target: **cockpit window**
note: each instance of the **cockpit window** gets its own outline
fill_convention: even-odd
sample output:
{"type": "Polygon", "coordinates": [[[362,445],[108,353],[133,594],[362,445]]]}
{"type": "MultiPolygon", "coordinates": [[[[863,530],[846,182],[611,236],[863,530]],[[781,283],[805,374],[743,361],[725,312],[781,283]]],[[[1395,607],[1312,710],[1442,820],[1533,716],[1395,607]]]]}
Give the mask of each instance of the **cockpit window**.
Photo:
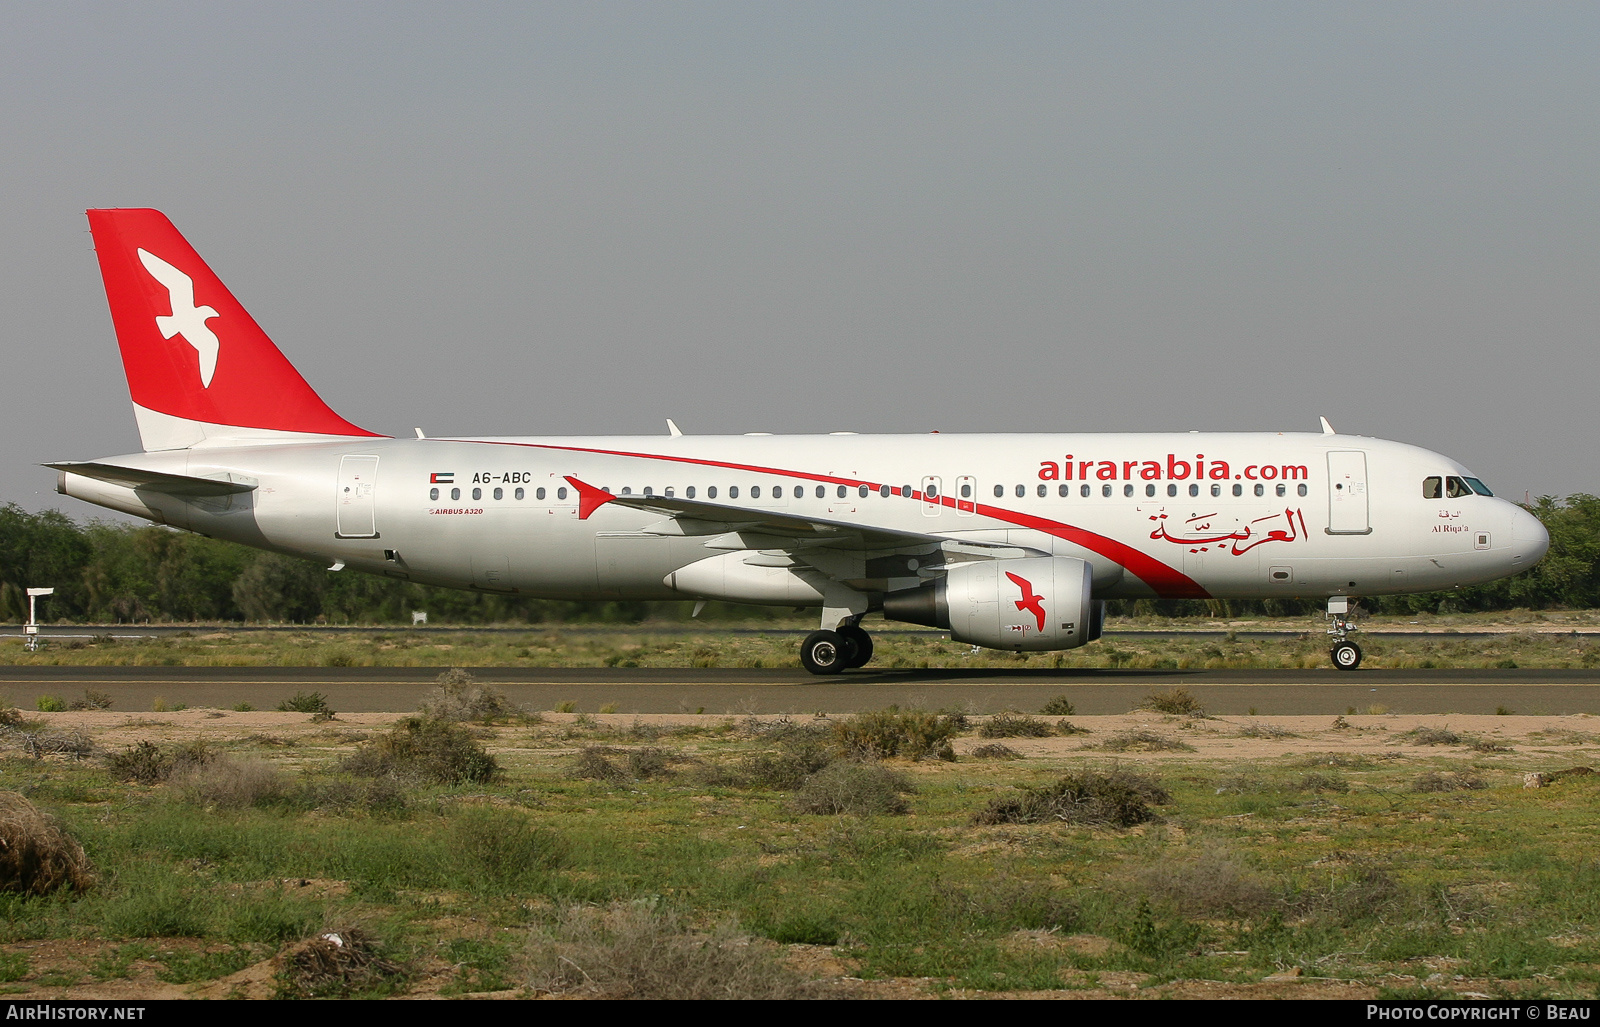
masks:
{"type": "Polygon", "coordinates": [[[1445,484],[1446,498],[1460,498],[1471,495],[1473,491],[1462,478],[1455,476],[1447,476],[1445,484]]]}
{"type": "Polygon", "coordinates": [[[1422,494],[1424,499],[1436,499],[1441,498],[1442,490],[1442,478],[1438,476],[1432,476],[1424,478],[1422,494]]]}
{"type": "Polygon", "coordinates": [[[1475,493],[1485,496],[1493,496],[1493,494],[1481,480],[1467,476],[1464,480],[1475,493]]]}

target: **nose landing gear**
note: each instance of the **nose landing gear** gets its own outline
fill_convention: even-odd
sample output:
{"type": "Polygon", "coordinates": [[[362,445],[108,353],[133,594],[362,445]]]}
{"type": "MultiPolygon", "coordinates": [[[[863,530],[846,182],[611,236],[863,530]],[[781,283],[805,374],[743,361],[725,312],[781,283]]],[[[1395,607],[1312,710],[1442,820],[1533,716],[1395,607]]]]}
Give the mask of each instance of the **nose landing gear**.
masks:
{"type": "Polygon", "coordinates": [[[1334,639],[1330,656],[1335,667],[1341,670],[1354,670],[1361,664],[1362,652],[1357,644],[1348,640],[1347,636],[1358,629],[1354,622],[1354,614],[1351,609],[1349,597],[1343,596],[1329,597],[1326,617],[1332,622],[1326,632],[1334,639]]]}

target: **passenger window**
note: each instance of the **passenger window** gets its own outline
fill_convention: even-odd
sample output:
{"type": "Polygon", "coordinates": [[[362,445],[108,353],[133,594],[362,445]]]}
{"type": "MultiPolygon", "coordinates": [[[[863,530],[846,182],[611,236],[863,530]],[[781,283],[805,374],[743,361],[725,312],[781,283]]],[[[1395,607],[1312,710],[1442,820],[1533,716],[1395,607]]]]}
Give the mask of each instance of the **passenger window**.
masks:
{"type": "Polygon", "coordinates": [[[863,484],[858,487],[858,498],[866,498],[870,491],[868,485],[863,484]]]}
{"type": "Polygon", "coordinates": [[[906,484],[901,487],[899,495],[904,498],[909,498],[912,496],[913,492],[912,488],[910,484],[906,484]]]}
{"type": "Polygon", "coordinates": [[[994,485],[993,493],[995,498],[1003,498],[1004,494],[1004,485],[994,485]]]}
{"type": "Polygon", "coordinates": [[[885,484],[879,487],[879,493],[881,498],[888,498],[892,492],[891,487],[885,484]]]}
{"type": "Polygon", "coordinates": [[[752,499],[759,499],[761,496],[761,487],[758,485],[750,487],[750,495],[752,499]]]}
{"type": "Polygon", "coordinates": [[[429,496],[430,500],[436,501],[439,498],[440,492],[438,488],[431,488],[429,496]]]}
{"type": "Polygon", "coordinates": [[[1018,498],[1024,497],[1026,490],[1024,485],[1019,484],[1014,487],[1015,496],[1018,498]]]}
{"type": "Polygon", "coordinates": [[[1428,499],[1436,499],[1441,498],[1442,492],[1441,488],[1442,484],[1442,479],[1438,476],[1429,476],[1424,479],[1422,491],[1423,498],[1428,499]]]}
{"type": "Polygon", "coordinates": [[[451,501],[459,501],[461,497],[461,491],[458,487],[451,490],[451,501]]]}
{"type": "Polygon", "coordinates": [[[1281,483],[1277,485],[1275,490],[1278,497],[1282,497],[1286,495],[1287,491],[1287,486],[1281,483]]]}
{"type": "Polygon", "coordinates": [[[817,499],[823,499],[826,495],[826,486],[818,485],[815,489],[815,494],[817,499]]]}
{"type": "Polygon", "coordinates": [[[1199,484],[1191,484],[1189,487],[1189,497],[1198,497],[1200,490],[1199,484]]]}
{"type": "Polygon", "coordinates": [[[925,498],[931,500],[936,499],[939,493],[937,484],[929,483],[925,491],[925,498]]]}
{"type": "Polygon", "coordinates": [[[496,500],[502,500],[504,497],[503,489],[497,486],[493,491],[493,498],[496,500]]]}
{"type": "Polygon", "coordinates": [[[568,491],[566,487],[559,487],[557,491],[557,498],[560,500],[565,500],[568,496],[568,491]]]}
{"type": "MultiPolygon", "coordinates": [[[[731,499],[739,499],[739,486],[732,486],[729,490],[729,495],[731,499]]],[[[757,489],[755,494],[759,495],[759,490],[757,489]]]]}
{"type": "Polygon", "coordinates": [[[1222,493],[1222,487],[1218,484],[1211,484],[1211,497],[1220,497],[1222,493]]]}
{"type": "Polygon", "coordinates": [[[1081,485],[1081,496],[1086,498],[1091,495],[1091,486],[1087,484],[1081,485]]]}
{"type": "MultiPolygon", "coordinates": [[[[836,490],[837,498],[842,499],[846,498],[848,492],[847,487],[843,485],[839,485],[836,490]]],[[[863,494],[864,496],[864,489],[863,494]]]]}
{"type": "Polygon", "coordinates": [[[1123,492],[1125,497],[1132,497],[1134,494],[1134,487],[1131,483],[1124,486],[1123,492]]]}
{"type": "Polygon", "coordinates": [[[671,486],[667,486],[664,490],[665,497],[670,498],[674,497],[675,493],[675,489],[671,486]]]}
{"type": "Polygon", "coordinates": [[[1254,487],[1254,496],[1261,497],[1265,495],[1265,487],[1261,484],[1256,484],[1254,487]]]}
{"type": "Polygon", "coordinates": [[[525,490],[520,487],[515,490],[514,497],[518,500],[523,500],[525,497],[525,490]]]}
{"type": "Polygon", "coordinates": [[[1037,496],[1044,499],[1047,495],[1047,486],[1043,484],[1037,485],[1037,496]]]}
{"type": "Polygon", "coordinates": [[[692,485],[686,487],[685,492],[686,499],[692,499],[696,498],[696,487],[692,485]]]}
{"type": "MultiPolygon", "coordinates": [[[[796,500],[804,497],[804,486],[797,485],[793,487],[792,495],[796,500]]],[[[819,486],[819,494],[818,498],[821,498],[821,489],[819,486]]],[[[781,494],[781,488],[778,494],[781,494]]]]}
{"type": "Polygon", "coordinates": [[[1071,492],[1071,486],[1063,484],[1058,487],[1058,493],[1061,498],[1066,498],[1070,496],[1071,492]]]}
{"type": "Polygon", "coordinates": [[[653,497],[653,487],[649,486],[645,486],[642,494],[646,497],[653,497]]]}
{"type": "Polygon", "coordinates": [[[621,493],[623,496],[627,496],[631,495],[631,487],[626,486],[622,488],[621,493]]]}
{"type": "Polygon", "coordinates": [[[716,499],[718,495],[718,490],[716,486],[710,486],[707,490],[708,499],[716,499]]]}
{"type": "Polygon", "coordinates": [[[1167,487],[1167,495],[1170,497],[1176,497],[1178,492],[1176,484],[1169,483],[1167,487]]]}
{"type": "Polygon", "coordinates": [[[1105,497],[1111,497],[1113,493],[1111,484],[1106,484],[1102,486],[1102,495],[1105,497]]]}
{"type": "Polygon", "coordinates": [[[482,492],[481,488],[475,488],[472,491],[472,499],[476,501],[482,499],[482,492]]]}
{"type": "Polygon", "coordinates": [[[1145,493],[1147,497],[1154,497],[1156,493],[1156,486],[1153,484],[1147,484],[1145,487],[1145,493]]]}
{"type": "Polygon", "coordinates": [[[961,498],[966,499],[972,498],[972,487],[970,483],[963,483],[960,487],[961,498]]]}
{"type": "Polygon", "coordinates": [[[1299,496],[1303,497],[1308,495],[1308,485],[1302,483],[1297,486],[1297,491],[1299,496]]]}
{"type": "Polygon", "coordinates": [[[535,490],[535,499],[542,501],[546,499],[547,493],[546,489],[542,487],[535,490]]]}

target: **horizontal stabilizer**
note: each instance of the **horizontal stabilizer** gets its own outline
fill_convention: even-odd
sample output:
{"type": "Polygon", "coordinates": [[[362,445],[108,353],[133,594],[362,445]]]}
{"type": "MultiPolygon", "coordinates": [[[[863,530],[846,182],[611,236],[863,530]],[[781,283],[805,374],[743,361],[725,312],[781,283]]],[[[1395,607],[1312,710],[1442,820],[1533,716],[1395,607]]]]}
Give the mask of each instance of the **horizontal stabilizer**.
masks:
{"type": "Polygon", "coordinates": [[[95,462],[62,462],[43,465],[59,470],[130,488],[154,491],[173,496],[223,496],[253,491],[257,485],[233,481],[196,477],[95,462]]]}

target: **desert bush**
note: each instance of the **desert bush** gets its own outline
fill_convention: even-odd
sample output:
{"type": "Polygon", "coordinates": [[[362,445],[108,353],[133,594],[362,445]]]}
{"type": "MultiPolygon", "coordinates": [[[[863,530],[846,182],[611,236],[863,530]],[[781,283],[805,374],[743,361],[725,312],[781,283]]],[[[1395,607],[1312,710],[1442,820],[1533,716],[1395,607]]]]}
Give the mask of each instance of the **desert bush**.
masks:
{"type": "Polygon", "coordinates": [[[167,781],[175,771],[193,765],[206,763],[216,756],[202,739],[169,749],[163,749],[148,741],[142,741],[119,753],[108,754],[106,760],[108,772],[117,779],[142,784],[155,784],[167,781]]]}
{"type": "Polygon", "coordinates": [[[707,934],[693,934],[678,915],[643,904],[616,903],[606,907],[568,907],[554,924],[533,931],[523,958],[528,986],[541,993],[583,995],[611,999],[675,1000],[775,1000],[804,998],[816,995],[815,986],[784,967],[770,947],[727,924],[707,934]]]}
{"type": "Polygon", "coordinates": [[[404,811],[410,802],[403,784],[392,777],[378,777],[369,780],[355,781],[341,778],[306,781],[291,791],[283,793],[278,799],[282,804],[296,809],[329,811],[339,813],[361,812],[371,814],[395,814],[404,811]]]}
{"type": "Polygon", "coordinates": [[[1153,692],[1148,694],[1138,708],[1179,716],[1204,717],[1205,712],[1198,699],[1185,688],[1175,688],[1164,692],[1153,692]]]}
{"type": "Polygon", "coordinates": [[[666,750],[651,746],[626,748],[594,745],[582,747],[574,757],[571,777],[602,780],[617,783],[635,780],[667,777],[671,775],[670,764],[676,756],[666,750]]]}
{"type": "Polygon", "coordinates": [[[344,996],[359,992],[381,991],[403,980],[409,972],[403,963],[383,957],[375,938],[359,927],[325,933],[295,947],[280,958],[280,969],[275,978],[277,998],[301,999],[344,996]]]}
{"type": "Polygon", "coordinates": [[[36,698],[35,704],[37,712],[65,712],[68,704],[60,697],[52,695],[41,695],[36,698]]]}
{"type": "Polygon", "coordinates": [[[1411,744],[1417,746],[1452,745],[1461,744],[1460,736],[1446,727],[1440,728],[1433,728],[1420,726],[1403,733],[1400,737],[1407,740],[1411,744]]]}
{"type": "Polygon", "coordinates": [[[468,730],[457,724],[432,718],[412,717],[400,722],[388,733],[362,744],[341,766],[345,772],[362,777],[389,777],[451,785],[467,782],[487,782],[498,774],[498,763],[468,730]]]}
{"type": "Polygon", "coordinates": [[[524,814],[486,809],[473,809],[456,818],[451,826],[454,839],[452,858],[471,868],[470,880],[506,886],[525,882],[529,877],[560,866],[566,862],[568,849],[563,839],[552,832],[535,827],[524,814]]]}
{"type": "Polygon", "coordinates": [[[951,717],[918,710],[901,711],[893,706],[885,710],[858,714],[843,722],[836,722],[833,729],[836,743],[846,755],[856,758],[877,759],[900,756],[912,759],[937,759],[951,761],[955,759],[951,740],[959,729],[951,717]]]}
{"type": "Polygon", "coordinates": [[[1415,792],[1428,793],[1448,792],[1460,790],[1475,790],[1488,788],[1487,782],[1482,778],[1469,772],[1460,773],[1443,771],[1431,771],[1419,775],[1412,784],[1411,790],[1415,792]]]}
{"type": "Polygon", "coordinates": [[[278,800],[286,790],[281,774],[269,764],[255,760],[239,760],[222,753],[201,762],[186,761],[174,768],[168,778],[168,784],[180,799],[193,804],[231,808],[243,808],[265,804],[278,800]]]}
{"type": "Polygon", "coordinates": [[[1120,771],[1103,772],[1080,772],[1066,775],[1053,784],[1037,788],[1023,788],[1016,794],[996,798],[974,817],[974,823],[983,825],[1061,822],[1094,826],[1128,827],[1155,819],[1149,805],[1170,802],[1170,794],[1154,780],[1144,776],[1120,771]]]}
{"type": "Polygon", "coordinates": [[[1099,747],[1112,752],[1139,751],[1194,751],[1194,747],[1179,740],[1169,738],[1147,730],[1127,730],[1108,737],[1099,747]]]}
{"type": "Polygon", "coordinates": [[[1014,760],[1022,758],[1020,753],[1001,743],[992,743],[990,744],[974,748],[970,754],[974,759],[995,760],[1014,760]]]}
{"type": "Polygon", "coordinates": [[[1335,774],[1325,774],[1318,772],[1311,772],[1302,776],[1293,786],[1295,790],[1302,792],[1320,793],[1325,792],[1348,793],[1350,787],[1348,782],[1342,777],[1335,774]]]}
{"type": "Polygon", "coordinates": [[[68,705],[68,709],[72,711],[99,711],[112,709],[113,703],[113,697],[108,693],[90,690],[86,689],[83,698],[72,700],[68,705]]]}
{"type": "Polygon", "coordinates": [[[956,918],[1002,931],[1028,930],[1043,931],[1071,931],[1080,921],[1080,911],[1077,905],[1059,890],[1045,883],[1007,878],[985,882],[982,886],[966,888],[948,885],[937,886],[939,893],[956,918]]]}
{"type": "Polygon", "coordinates": [[[453,668],[438,676],[437,686],[419,706],[424,715],[447,721],[488,721],[513,715],[517,711],[500,691],[477,683],[471,672],[460,668],[453,668]]]}
{"type": "Polygon", "coordinates": [[[909,804],[903,796],[916,791],[908,776],[875,763],[861,763],[847,760],[832,763],[807,778],[790,803],[795,812],[824,815],[851,814],[861,816],[904,813],[909,811],[909,804]]]}
{"type": "Polygon", "coordinates": [[[94,884],[94,870],[80,844],[51,818],[17,792],[0,791],[0,892],[42,895],[64,888],[77,893],[86,890],[94,884]]]}
{"type": "Polygon", "coordinates": [[[1041,709],[1041,714],[1049,716],[1071,716],[1075,714],[1076,710],[1074,705],[1067,696],[1063,694],[1050,699],[1041,709]]]}
{"type": "Polygon", "coordinates": [[[1169,904],[1183,915],[1191,917],[1248,916],[1263,913],[1279,903],[1271,890],[1237,861],[1218,849],[1206,847],[1193,859],[1164,858],[1142,869],[1135,877],[1135,886],[1151,897],[1169,904]]]}
{"type": "Polygon", "coordinates": [[[277,708],[279,712],[295,712],[311,714],[323,714],[331,717],[335,711],[330,709],[324,695],[319,692],[306,692],[297,692],[293,697],[282,701],[277,708]]]}
{"type": "Polygon", "coordinates": [[[1276,725],[1254,721],[1249,721],[1240,731],[1240,736],[1248,738],[1277,739],[1300,737],[1293,732],[1276,725]]]}
{"type": "Polygon", "coordinates": [[[1054,732],[1050,725],[1033,717],[1013,711],[1006,711],[989,718],[978,730],[979,737],[988,738],[1029,737],[1050,737],[1054,732]]]}

